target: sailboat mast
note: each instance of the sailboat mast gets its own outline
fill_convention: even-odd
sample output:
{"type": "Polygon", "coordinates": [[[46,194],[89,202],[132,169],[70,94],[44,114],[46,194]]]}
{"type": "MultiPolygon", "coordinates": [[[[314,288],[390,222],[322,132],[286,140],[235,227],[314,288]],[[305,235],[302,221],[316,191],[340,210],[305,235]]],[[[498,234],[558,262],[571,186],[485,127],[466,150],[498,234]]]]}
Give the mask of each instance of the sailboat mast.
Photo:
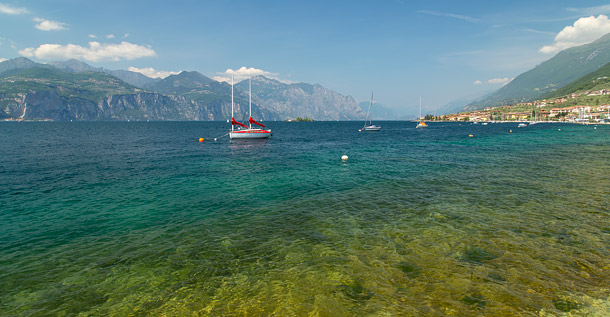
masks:
{"type": "Polygon", "coordinates": [[[252,104],[251,87],[251,75],[249,78],[249,129],[252,129],[252,124],[250,119],[252,118],[252,104]]]}
{"type": "Polygon", "coordinates": [[[419,107],[420,105],[419,110],[419,120],[422,121],[421,119],[421,115],[422,99],[420,95],[420,98],[419,107]]]}
{"type": "Polygon", "coordinates": [[[372,125],[372,112],[373,96],[373,91],[371,94],[371,99],[369,111],[370,124],[372,125]]]}
{"type": "MultiPolygon", "coordinates": [[[[234,87],[233,89],[234,81],[234,74],[232,74],[231,83],[231,112],[231,121],[233,121],[234,115],[234,87]]],[[[234,129],[234,126],[232,122],[231,123],[231,131],[235,130],[234,129]]]]}

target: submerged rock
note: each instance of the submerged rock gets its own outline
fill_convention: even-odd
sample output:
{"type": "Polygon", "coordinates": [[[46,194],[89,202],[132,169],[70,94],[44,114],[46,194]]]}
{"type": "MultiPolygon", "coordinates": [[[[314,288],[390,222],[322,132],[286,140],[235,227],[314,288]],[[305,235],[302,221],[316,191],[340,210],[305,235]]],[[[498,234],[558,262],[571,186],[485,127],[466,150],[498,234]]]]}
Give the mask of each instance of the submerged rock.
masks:
{"type": "Polygon", "coordinates": [[[581,305],[575,302],[570,301],[561,299],[556,299],[558,300],[553,300],[553,303],[556,309],[561,311],[564,312],[568,312],[575,309],[580,309],[581,305]]]}
{"type": "Polygon", "coordinates": [[[367,289],[358,281],[356,281],[349,283],[340,285],[339,288],[346,296],[353,300],[360,301],[364,301],[370,299],[373,295],[373,293],[367,289]]]}
{"type": "Polygon", "coordinates": [[[469,262],[477,264],[482,264],[483,262],[495,259],[497,256],[479,247],[472,247],[465,250],[461,258],[462,262],[463,261],[469,262]]]}
{"type": "Polygon", "coordinates": [[[411,278],[415,278],[420,275],[421,271],[421,267],[415,264],[407,262],[399,262],[397,266],[401,271],[411,278]]]}
{"type": "Polygon", "coordinates": [[[470,306],[476,306],[482,308],[486,306],[486,301],[483,296],[480,293],[476,293],[470,296],[465,296],[460,299],[460,301],[470,306]]]}

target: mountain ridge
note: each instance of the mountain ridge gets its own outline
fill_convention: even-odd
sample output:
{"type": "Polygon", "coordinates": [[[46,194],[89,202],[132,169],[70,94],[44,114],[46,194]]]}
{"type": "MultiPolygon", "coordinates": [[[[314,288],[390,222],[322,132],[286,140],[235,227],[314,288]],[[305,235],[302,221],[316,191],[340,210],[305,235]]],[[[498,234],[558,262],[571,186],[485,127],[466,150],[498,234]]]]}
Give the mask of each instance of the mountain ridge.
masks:
{"type": "Polygon", "coordinates": [[[564,86],[577,79],[598,69],[610,61],[610,32],[591,43],[566,49],[540,64],[516,77],[512,81],[483,100],[474,102],[467,105],[464,110],[475,110],[490,106],[506,105],[532,101],[540,98],[564,86]]]}
{"type": "MultiPolygon", "coordinates": [[[[231,86],[225,82],[218,82],[195,71],[187,71],[143,84],[137,84],[124,79],[126,74],[133,76],[134,72],[124,71],[112,71],[94,67],[77,60],[41,64],[22,57],[0,63],[0,119],[65,120],[225,120],[231,116],[231,86]],[[127,112],[116,112],[112,107],[125,108],[127,112]],[[162,117],[162,113],[168,114],[167,118],[162,117]],[[118,77],[117,72],[125,72],[118,77]],[[64,113],[59,115],[51,111],[64,113]],[[42,109],[36,113],[35,108],[42,109]]],[[[308,117],[318,120],[359,120],[364,116],[353,98],[325,88],[318,84],[285,84],[269,78],[261,77],[256,80],[258,89],[253,94],[252,115],[259,120],[284,120],[299,117],[308,117]]],[[[235,119],[247,119],[248,91],[240,88],[245,84],[239,83],[235,86],[235,119]]]]}

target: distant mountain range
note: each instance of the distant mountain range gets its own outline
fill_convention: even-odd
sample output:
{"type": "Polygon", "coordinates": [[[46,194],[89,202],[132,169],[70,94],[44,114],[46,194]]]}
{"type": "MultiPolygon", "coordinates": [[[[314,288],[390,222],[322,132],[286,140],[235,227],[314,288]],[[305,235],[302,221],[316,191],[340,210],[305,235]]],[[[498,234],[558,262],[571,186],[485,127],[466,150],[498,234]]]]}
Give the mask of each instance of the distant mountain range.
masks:
{"type": "MultiPolygon", "coordinates": [[[[404,116],[389,108],[382,104],[375,102],[373,105],[372,113],[373,121],[378,120],[405,120],[401,117],[405,117],[404,116]]],[[[363,101],[359,102],[359,106],[362,110],[362,111],[366,113],[368,111],[370,100],[368,101],[363,101]]],[[[362,120],[366,119],[363,116],[362,120]]]]}
{"type": "Polygon", "coordinates": [[[533,101],[544,97],[580,78],[599,69],[610,61],[610,33],[593,42],[580,46],[566,49],[532,69],[518,76],[507,85],[483,99],[468,104],[463,110],[467,111],[481,109],[488,106],[498,106],[533,101]]]}
{"type": "MultiPolygon", "coordinates": [[[[153,79],[136,72],[96,68],[77,60],[41,64],[22,57],[0,63],[0,119],[100,120],[228,120],[231,112],[231,88],[229,84],[211,79],[197,72],[185,72],[162,79],[153,79]]],[[[280,120],[307,117],[317,120],[358,120],[364,117],[364,113],[352,97],[345,96],[316,84],[286,84],[261,76],[252,78],[253,116],[258,120],[280,120]]],[[[248,98],[248,81],[235,84],[235,116],[237,120],[247,120],[248,98]]]]}

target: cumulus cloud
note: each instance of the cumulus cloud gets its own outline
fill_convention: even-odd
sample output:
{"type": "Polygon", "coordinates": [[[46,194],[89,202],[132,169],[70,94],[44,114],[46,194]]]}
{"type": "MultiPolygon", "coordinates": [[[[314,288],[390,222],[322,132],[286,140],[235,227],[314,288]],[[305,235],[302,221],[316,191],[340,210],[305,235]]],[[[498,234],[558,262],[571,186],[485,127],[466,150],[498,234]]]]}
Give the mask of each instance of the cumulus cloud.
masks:
{"type": "Polygon", "coordinates": [[[555,36],[555,42],[551,45],[544,46],[538,50],[540,53],[549,54],[553,54],[565,49],[576,46],[582,45],[593,42],[602,36],[610,32],[610,22],[607,16],[603,15],[599,15],[598,17],[592,16],[580,18],[571,26],[567,26],[555,36]]]}
{"type": "Polygon", "coordinates": [[[38,29],[44,31],[52,31],[67,30],[67,24],[59,22],[36,17],[32,20],[39,23],[34,26],[38,29]]]}
{"type": "Polygon", "coordinates": [[[151,78],[165,78],[171,75],[176,75],[180,73],[180,72],[165,71],[157,70],[151,67],[145,68],[143,68],[129,67],[128,70],[133,72],[137,72],[151,78]]]}
{"type": "Polygon", "coordinates": [[[29,11],[25,8],[20,8],[9,6],[10,5],[0,3],[0,13],[2,13],[12,15],[16,15],[29,13],[29,11]]]}
{"type": "Polygon", "coordinates": [[[114,44],[102,43],[91,41],[88,47],[72,44],[63,45],[55,44],[43,44],[36,48],[25,48],[18,53],[26,57],[35,57],[44,60],[79,59],[93,62],[106,61],[119,61],[124,59],[129,60],[145,57],[157,56],[155,52],[152,48],[123,41],[119,44],[114,44]]]}
{"type": "Polygon", "coordinates": [[[493,78],[488,80],[484,82],[480,80],[477,80],[473,83],[476,85],[488,84],[497,85],[499,84],[504,85],[508,84],[512,79],[506,77],[504,78],[493,78]]]}
{"type": "Polygon", "coordinates": [[[107,39],[111,39],[115,38],[114,34],[109,34],[105,36],[107,39]]]}
{"type": "Polygon", "coordinates": [[[96,35],[92,34],[89,34],[88,37],[94,39],[92,38],[96,38],[96,35]]]}
{"type": "Polygon", "coordinates": [[[226,82],[231,83],[231,75],[234,75],[234,79],[236,83],[243,80],[247,79],[251,77],[262,75],[268,78],[277,80],[281,82],[287,83],[289,82],[281,80],[277,77],[280,74],[268,72],[260,69],[252,68],[242,67],[238,70],[228,69],[222,73],[216,73],[219,75],[212,78],[215,80],[221,82],[226,82]]]}

